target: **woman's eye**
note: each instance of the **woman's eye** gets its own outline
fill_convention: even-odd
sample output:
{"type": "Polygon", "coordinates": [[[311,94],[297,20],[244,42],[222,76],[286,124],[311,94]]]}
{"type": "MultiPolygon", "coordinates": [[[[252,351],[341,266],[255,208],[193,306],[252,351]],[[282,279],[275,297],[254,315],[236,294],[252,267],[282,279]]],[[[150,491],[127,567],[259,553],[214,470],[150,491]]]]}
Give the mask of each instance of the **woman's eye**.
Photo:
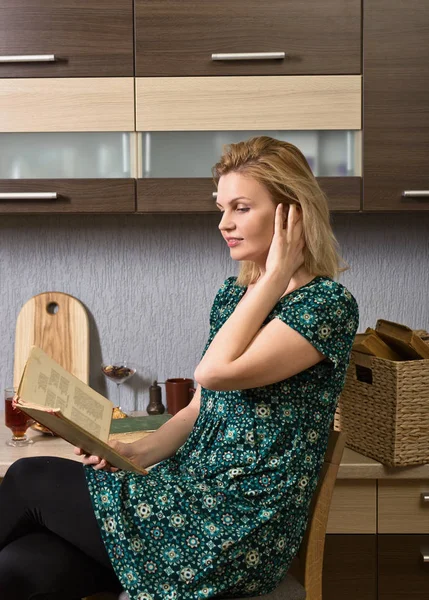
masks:
{"type": "Polygon", "coordinates": [[[243,208],[237,208],[236,210],[239,212],[245,212],[249,211],[249,208],[247,207],[243,208]]]}

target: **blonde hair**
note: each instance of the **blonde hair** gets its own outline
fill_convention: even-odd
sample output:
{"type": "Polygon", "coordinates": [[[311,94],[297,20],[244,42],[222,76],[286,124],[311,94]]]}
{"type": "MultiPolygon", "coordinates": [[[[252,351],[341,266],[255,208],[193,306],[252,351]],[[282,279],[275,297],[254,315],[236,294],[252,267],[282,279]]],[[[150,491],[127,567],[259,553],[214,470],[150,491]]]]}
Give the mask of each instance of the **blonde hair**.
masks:
{"type": "MultiPolygon", "coordinates": [[[[218,163],[211,169],[216,185],[222,175],[235,172],[251,177],[266,187],[276,207],[280,203],[287,205],[294,203],[301,206],[305,241],[304,266],[310,274],[334,278],[349,268],[338,253],[338,244],[331,227],[329,210],[326,196],[320,187],[301,151],[293,144],[266,136],[258,136],[242,142],[226,146],[218,163]]],[[[260,277],[260,268],[251,261],[242,261],[236,284],[246,287],[260,277]]]]}

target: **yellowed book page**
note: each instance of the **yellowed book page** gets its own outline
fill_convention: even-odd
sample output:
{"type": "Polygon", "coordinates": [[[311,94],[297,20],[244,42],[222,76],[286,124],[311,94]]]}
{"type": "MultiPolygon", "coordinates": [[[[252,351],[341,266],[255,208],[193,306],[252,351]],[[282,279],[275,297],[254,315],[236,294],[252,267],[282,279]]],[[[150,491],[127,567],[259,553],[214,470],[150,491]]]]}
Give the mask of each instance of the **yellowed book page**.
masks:
{"type": "Polygon", "coordinates": [[[100,440],[107,442],[109,435],[113,409],[112,403],[90,387],[68,372],[39,348],[33,347],[31,351],[23,373],[18,392],[22,405],[37,407],[56,412],[59,410],[67,419],[100,440]]]}
{"type": "Polygon", "coordinates": [[[137,466],[128,459],[120,454],[104,442],[96,438],[86,431],[82,429],[75,423],[70,421],[65,417],[61,413],[56,407],[52,412],[47,412],[47,408],[34,408],[34,406],[29,406],[18,401],[17,404],[26,414],[44,425],[61,437],[75,446],[82,448],[85,452],[106,459],[111,465],[120,469],[146,474],[146,470],[137,466]]]}

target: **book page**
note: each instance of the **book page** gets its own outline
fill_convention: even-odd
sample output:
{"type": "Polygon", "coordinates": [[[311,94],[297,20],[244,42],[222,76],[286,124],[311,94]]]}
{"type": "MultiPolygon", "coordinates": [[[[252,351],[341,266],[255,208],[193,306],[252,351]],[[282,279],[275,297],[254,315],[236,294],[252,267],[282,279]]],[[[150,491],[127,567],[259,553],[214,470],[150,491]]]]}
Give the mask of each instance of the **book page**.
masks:
{"type": "Polygon", "coordinates": [[[18,392],[22,405],[33,405],[56,411],[60,410],[67,419],[75,423],[95,437],[105,442],[108,440],[113,409],[112,403],[97,392],[65,370],[55,361],[39,348],[33,347],[29,355],[22,377],[18,392]]]}
{"type": "Polygon", "coordinates": [[[103,441],[94,437],[92,434],[80,428],[80,426],[64,417],[61,412],[47,412],[45,408],[35,408],[26,404],[18,403],[22,411],[47,427],[65,440],[78,447],[82,448],[86,453],[95,455],[106,459],[111,465],[120,469],[132,471],[142,474],[147,474],[146,469],[137,465],[124,456],[120,454],[110,446],[103,441]]]}

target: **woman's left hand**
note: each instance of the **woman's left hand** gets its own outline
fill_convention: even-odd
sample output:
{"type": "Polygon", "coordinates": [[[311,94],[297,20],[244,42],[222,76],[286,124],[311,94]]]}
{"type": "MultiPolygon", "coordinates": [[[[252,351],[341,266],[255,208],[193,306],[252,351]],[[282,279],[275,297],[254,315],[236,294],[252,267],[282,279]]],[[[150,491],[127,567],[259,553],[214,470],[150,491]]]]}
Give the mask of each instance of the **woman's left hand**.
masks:
{"type": "Polygon", "coordinates": [[[287,285],[293,275],[304,263],[304,255],[303,251],[305,246],[302,217],[296,204],[289,204],[289,212],[285,218],[283,205],[279,204],[276,208],[275,216],[274,233],[266,262],[266,274],[275,276],[287,285]],[[283,225],[286,217],[286,227],[283,225]]]}

